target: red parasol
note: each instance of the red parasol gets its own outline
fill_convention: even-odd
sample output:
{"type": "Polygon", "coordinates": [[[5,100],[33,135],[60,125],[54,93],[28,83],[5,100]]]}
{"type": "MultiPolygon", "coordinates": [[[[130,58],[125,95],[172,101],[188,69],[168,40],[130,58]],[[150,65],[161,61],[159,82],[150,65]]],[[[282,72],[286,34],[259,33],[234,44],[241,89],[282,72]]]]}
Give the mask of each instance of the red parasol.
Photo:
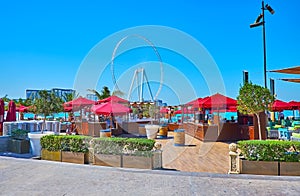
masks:
{"type": "Polygon", "coordinates": [[[279,100],[275,100],[271,108],[271,110],[275,112],[275,111],[278,112],[276,111],[290,110],[292,109],[291,105],[289,103],[279,100]]]}
{"type": "Polygon", "coordinates": [[[29,107],[21,105],[20,104],[17,108],[16,106],[16,111],[19,112],[28,112],[29,107]]]}
{"type": "Polygon", "coordinates": [[[104,115],[108,115],[113,113],[113,114],[130,113],[131,111],[131,109],[121,104],[117,103],[106,102],[106,103],[101,104],[97,105],[93,105],[91,109],[91,111],[98,115],[102,114],[104,115]]]}
{"type": "Polygon", "coordinates": [[[110,97],[97,101],[97,104],[102,103],[110,102],[119,103],[128,103],[128,100],[126,100],[117,96],[110,96],[110,97]]]}
{"type": "Polygon", "coordinates": [[[203,98],[198,104],[202,106],[202,108],[223,108],[223,109],[231,107],[235,107],[237,106],[237,102],[236,100],[225,96],[218,93],[209,97],[203,98]]]}
{"type": "Polygon", "coordinates": [[[169,111],[169,109],[164,107],[160,109],[160,113],[168,113],[169,111]]]}
{"type": "MultiPolygon", "coordinates": [[[[191,110],[189,110],[185,108],[183,110],[184,115],[185,114],[192,114],[195,113],[191,110]]],[[[175,114],[182,114],[182,110],[178,110],[173,113],[175,114]]]]}
{"type": "Polygon", "coordinates": [[[8,105],[8,111],[6,117],[6,121],[16,121],[16,107],[15,103],[11,100],[8,105]]]}
{"type": "Polygon", "coordinates": [[[291,101],[289,102],[288,102],[291,108],[294,110],[300,109],[300,102],[296,101],[291,101]]]}
{"type": "Polygon", "coordinates": [[[71,110],[79,110],[81,108],[95,104],[95,101],[94,101],[81,97],[78,98],[73,100],[65,103],[63,105],[65,110],[70,110],[70,108],[72,108],[71,110]]]}
{"type": "Polygon", "coordinates": [[[200,105],[201,101],[205,98],[198,98],[196,99],[191,101],[185,104],[187,106],[192,106],[194,108],[201,108],[202,105],[200,105]]]}

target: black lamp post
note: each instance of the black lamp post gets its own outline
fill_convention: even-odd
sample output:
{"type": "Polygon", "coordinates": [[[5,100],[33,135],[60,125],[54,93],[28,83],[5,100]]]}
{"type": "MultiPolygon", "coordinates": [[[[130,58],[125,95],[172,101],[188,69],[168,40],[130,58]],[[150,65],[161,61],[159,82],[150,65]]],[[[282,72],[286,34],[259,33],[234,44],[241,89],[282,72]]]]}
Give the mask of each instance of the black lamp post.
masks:
{"type": "Polygon", "coordinates": [[[263,25],[263,41],[264,59],[264,80],[265,88],[267,88],[267,79],[266,73],[267,75],[266,64],[266,50],[265,27],[265,16],[264,11],[267,10],[272,14],[276,13],[275,12],[267,3],[265,6],[264,1],[262,1],[262,13],[257,17],[256,21],[252,24],[250,24],[250,28],[251,28],[263,25]]]}

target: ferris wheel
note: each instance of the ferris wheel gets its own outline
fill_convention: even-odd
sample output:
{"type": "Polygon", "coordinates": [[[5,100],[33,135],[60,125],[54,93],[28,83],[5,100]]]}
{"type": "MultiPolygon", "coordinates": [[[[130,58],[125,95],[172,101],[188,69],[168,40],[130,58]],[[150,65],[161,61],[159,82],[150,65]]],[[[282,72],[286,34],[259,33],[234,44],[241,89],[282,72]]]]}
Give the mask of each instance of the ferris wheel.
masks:
{"type": "Polygon", "coordinates": [[[153,49],[154,52],[158,59],[159,63],[160,74],[159,85],[158,89],[154,97],[153,96],[152,92],[146,72],[145,68],[137,68],[133,74],[133,77],[130,88],[128,94],[127,100],[130,100],[134,84],[136,82],[138,86],[138,91],[139,101],[143,103],[143,98],[144,86],[145,82],[147,87],[150,93],[152,101],[156,101],[159,94],[162,88],[163,84],[163,74],[164,76],[163,69],[163,65],[161,57],[157,49],[153,43],[150,40],[143,36],[138,34],[132,34],[134,35],[130,35],[126,36],[119,41],[114,48],[111,60],[111,71],[113,83],[116,90],[120,90],[118,86],[117,81],[115,74],[115,67],[114,62],[116,54],[118,49],[121,45],[123,43],[128,39],[134,37],[142,40],[153,49]]]}

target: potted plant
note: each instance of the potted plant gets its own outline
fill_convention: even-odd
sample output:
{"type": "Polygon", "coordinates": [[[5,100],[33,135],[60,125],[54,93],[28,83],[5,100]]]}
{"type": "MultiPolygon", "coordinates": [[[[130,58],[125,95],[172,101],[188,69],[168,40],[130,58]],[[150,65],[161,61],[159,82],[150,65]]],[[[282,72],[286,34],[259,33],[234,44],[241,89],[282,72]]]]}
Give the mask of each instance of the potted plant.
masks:
{"type": "Polygon", "coordinates": [[[63,103],[62,99],[57,96],[56,96],[54,92],[50,93],[48,91],[44,90],[43,91],[39,91],[39,95],[38,98],[34,99],[33,104],[30,111],[37,115],[38,114],[42,114],[43,116],[43,122],[42,127],[40,132],[29,133],[28,136],[30,140],[31,150],[32,148],[32,154],[36,156],[40,156],[41,150],[40,139],[45,135],[50,134],[54,134],[54,132],[45,132],[46,130],[46,116],[48,116],[54,113],[58,113],[63,111],[63,107],[62,103],[63,103]]]}
{"type": "Polygon", "coordinates": [[[8,141],[8,151],[15,153],[21,154],[28,153],[29,153],[30,149],[30,144],[28,138],[28,132],[30,131],[19,129],[15,130],[14,129],[11,133],[11,136],[9,140],[8,141]]]}
{"type": "Polygon", "coordinates": [[[239,94],[237,98],[237,108],[240,113],[245,114],[252,114],[256,116],[257,118],[258,126],[258,130],[259,140],[262,140],[261,122],[260,117],[260,113],[265,111],[269,109],[269,106],[273,103],[274,99],[274,96],[270,93],[269,89],[250,83],[246,83],[239,89],[239,94]]]}
{"type": "Polygon", "coordinates": [[[43,136],[40,141],[42,149],[41,150],[41,159],[46,160],[57,161],[61,161],[61,140],[62,136],[52,135],[45,135],[47,136],[43,136]]]}
{"type": "Polygon", "coordinates": [[[72,135],[68,135],[66,136],[62,136],[61,140],[62,158],[62,162],[78,163],[81,164],[89,163],[89,144],[92,138],[88,136],[72,135]]]}
{"type": "Polygon", "coordinates": [[[146,169],[161,168],[161,151],[154,151],[154,147],[155,141],[153,140],[142,138],[99,138],[93,139],[93,143],[92,145],[94,149],[94,164],[97,165],[117,167],[139,168],[146,169]]]}
{"type": "Polygon", "coordinates": [[[119,138],[115,137],[117,138],[99,138],[93,139],[92,144],[92,146],[94,150],[94,164],[97,165],[106,166],[117,167],[121,167],[122,153],[123,148],[126,138],[119,138]]]}
{"type": "Polygon", "coordinates": [[[123,163],[122,167],[131,168],[149,169],[153,169],[153,150],[155,142],[155,141],[151,139],[135,138],[130,138],[126,141],[126,145],[123,148],[123,163]]]}
{"type": "Polygon", "coordinates": [[[249,141],[238,141],[238,147],[241,152],[240,165],[240,169],[241,173],[246,174],[276,175],[300,175],[300,157],[299,153],[300,149],[300,143],[292,141],[281,141],[269,140],[265,141],[255,140],[249,141]]]}

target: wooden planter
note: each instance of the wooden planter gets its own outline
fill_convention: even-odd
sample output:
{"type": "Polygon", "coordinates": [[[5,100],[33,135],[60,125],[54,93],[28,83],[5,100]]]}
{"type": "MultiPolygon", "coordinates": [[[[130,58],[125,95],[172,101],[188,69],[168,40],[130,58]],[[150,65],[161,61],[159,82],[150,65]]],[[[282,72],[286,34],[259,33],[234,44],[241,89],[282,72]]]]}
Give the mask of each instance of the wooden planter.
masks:
{"type": "Polygon", "coordinates": [[[61,162],[62,158],[61,151],[49,151],[45,149],[42,149],[41,152],[41,159],[44,160],[57,161],[61,162]]]}
{"type": "Polygon", "coordinates": [[[279,162],[275,161],[251,161],[240,159],[240,173],[243,174],[248,174],[265,175],[279,175],[279,162]]]}
{"type": "Polygon", "coordinates": [[[117,167],[121,167],[122,165],[122,160],[121,156],[123,155],[116,155],[100,154],[94,154],[94,163],[95,165],[106,166],[117,167]]]}
{"type": "Polygon", "coordinates": [[[123,155],[123,167],[127,168],[131,168],[148,169],[153,169],[153,158],[151,157],[135,156],[127,155],[123,155]]]}
{"type": "Polygon", "coordinates": [[[8,151],[11,152],[20,154],[29,153],[30,145],[30,141],[28,140],[13,139],[9,139],[8,142],[8,151]]]}
{"type": "Polygon", "coordinates": [[[285,176],[300,176],[300,162],[280,162],[280,175],[285,176]]]}
{"type": "Polygon", "coordinates": [[[71,163],[84,164],[89,162],[89,157],[88,155],[90,154],[86,153],[78,152],[62,151],[62,162],[67,162],[71,163]]]}

